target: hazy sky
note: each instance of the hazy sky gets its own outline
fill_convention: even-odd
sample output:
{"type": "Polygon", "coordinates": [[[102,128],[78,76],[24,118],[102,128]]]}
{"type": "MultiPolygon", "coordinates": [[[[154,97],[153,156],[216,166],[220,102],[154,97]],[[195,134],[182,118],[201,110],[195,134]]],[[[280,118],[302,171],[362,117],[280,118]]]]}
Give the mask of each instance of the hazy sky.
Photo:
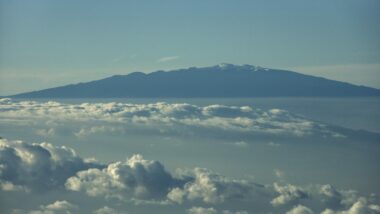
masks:
{"type": "Polygon", "coordinates": [[[151,1],[137,0],[133,1],[35,0],[0,0],[0,95],[8,94],[101,78],[115,74],[124,74],[134,71],[151,71],[193,66],[208,66],[224,62],[239,64],[250,64],[273,68],[284,68],[306,73],[380,88],[380,0],[290,0],[286,1],[222,0],[169,0],[151,1]]]}

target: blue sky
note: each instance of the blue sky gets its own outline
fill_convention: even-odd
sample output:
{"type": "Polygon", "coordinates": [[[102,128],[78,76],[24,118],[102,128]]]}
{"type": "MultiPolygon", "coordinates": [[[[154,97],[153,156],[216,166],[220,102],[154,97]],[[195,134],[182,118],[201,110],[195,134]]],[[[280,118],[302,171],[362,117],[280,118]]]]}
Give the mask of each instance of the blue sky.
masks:
{"type": "Polygon", "coordinates": [[[380,0],[322,0],[316,1],[308,0],[268,1],[240,0],[169,0],[151,1],[137,0],[133,1],[35,0],[0,0],[0,95],[8,94],[97,79],[116,74],[125,74],[135,71],[150,71],[195,66],[208,66],[224,62],[238,64],[250,64],[273,68],[291,69],[300,72],[380,88],[380,0]]]}

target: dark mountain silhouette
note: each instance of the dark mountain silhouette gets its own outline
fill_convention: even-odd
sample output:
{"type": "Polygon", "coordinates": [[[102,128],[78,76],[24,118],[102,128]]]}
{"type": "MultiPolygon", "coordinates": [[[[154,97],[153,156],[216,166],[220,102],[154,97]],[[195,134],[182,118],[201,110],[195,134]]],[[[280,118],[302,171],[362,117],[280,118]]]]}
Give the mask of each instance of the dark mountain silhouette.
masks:
{"type": "Polygon", "coordinates": [[[170,71],[158,71],[147,74],[139,72],[135,72],[127,75],[117,75],[103,79],[84,83],[74,84],[19,94],[10,97],[29,98],[112,98],[135,97],[145,97],[149,98],[160,97],[268,97],[284,97],[319,96],[326,97],[349,96],[380,96],[380,90],[363,86],[358,86],[351,84],[284,70],[269,69],[248,65],[244,65],[240,66],[228,64],[222,64],[217,66],[198,68],[194,67],[170,71]]]}

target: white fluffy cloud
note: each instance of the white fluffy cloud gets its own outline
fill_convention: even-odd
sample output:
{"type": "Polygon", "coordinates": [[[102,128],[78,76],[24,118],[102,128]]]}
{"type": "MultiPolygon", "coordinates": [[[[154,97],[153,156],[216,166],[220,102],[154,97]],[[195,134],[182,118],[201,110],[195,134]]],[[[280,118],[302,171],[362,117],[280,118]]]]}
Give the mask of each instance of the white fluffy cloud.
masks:
{"type": "Polygon", "coordinates": [[[209,170],[200,168],[196,168],[190,172],[186,173],[184,177],[188,177],[192,178],[191,180],[181,187],[177,187],[171,190],[168,194],[168,198],[173,201],[178,203],[182,203],[185,199],[190,200],[200,200],[206,203],[220,203],[229,200],[238,198],[244,200],[251,200],[256,193],[265,188],[257,184],[244,180],[240,180],[230,179],[215,173],[214,173],[209,170]]]}
{"type": "Polygon", "coordinates": [[[72,176],[78,171],[90,168],[99,167],[101,166],[96,163],[87,161],[77,156],[74,150],[65,146],[57,147],[47,143],[35,144],[30,144],[19,141],[9,141],[5,139],[0,139],[0,181],[2,189],[9,190],[22,188],[26,190],[43,190],[60,187],[65,183],[66,179],[72,176]]]}
{"type": "Polygon", "coordinates": [[[65,185],[68,190],[77,191],[83,191],[90,196],[101,196],[121,198],[130,197],[145,199],[151,199],[162,198],[166,196],[166,193],[177,181],[166,171],[161,163],[157,161],[150,161],[146,160],[140,155],[134,155],[125,162],[118,162],[112,163],[102,170],[98,169],[90,169],[78,172],[76,175],[68,179],[65,185]]]}
{"type": "MultiPolygon", "coordinates": [[[[92,123],[98,121],[111,123],[120,125],[114,128],[102,125],[81,128],[74,133],[78,136],[84,136],[99,132],[123,132],[125,127],[132,126],[142,128],[155,128],[168,131],[175,131],[180,127],[193,128],[198,130],[202,129],[215,130],[222,130],[226,132],[272,134],[279,135],[283,134],[293,136],[303,136],[312,134],[316,134],[326,136],[343,136],[331,130],[326,126],[292,114],[284,110],[276,109],[265,111],[247,106],[228,106],[220,105],[198,106],[184,103],[180,104],[159,103],[147,104],[105,103],[96,103],[66,104],[55,102],[15,101],[8,99],[0,99],[0,118],[10,121],[26,120],[33,121],[44,120],[42,121],[77,122],[87,122],[92,123]]],[[[48,129],[37,129],[36,133],[43,136],[49,136],[56,134],[56,130],[50,128],[48,129]]]]}
{"type": "Polygon", "coordinates": [[[214,208],[210,207],[210,208],[197,207],[193,207],[187,210],[187,212],[189,214],[216,214],[217,212],[214,208]]]}
{"type": "Polygon", "coordinates": [[[187,212],[189,214],[218,214],[216,213],[225,214],[248,214],[248,212],[246,211],[236,211],[236,212],[228,210],[225,210],[218,212],[215,208],[211,207],[206,208],[204,207],[193,207],[187,210],[187,212]]]}
{"type": "Polygon", "coordinates": [[[302,205],[298,205],[294,207],[294,208],[287,212],[287,214],[313,214],[314,212],[312,210],[305,206],[302,205]]]}
{"type": "Polygon", "coordinates": [[[103,207],[98,209],[93,212],[93,214],[121,214],[126,212],[120,212],[114,209],[107,206],[105,206],[103,207]]]}
{"type": "Polygon", "coordinates": [[[324,210],[321,214],[379,214],[380,212],[380,206],[375,204],[372,204],[368,203],[367,199],[360,197],[356,202],[351,205],[347,210],[340,210],[336,211],[329,209],[324,210]]]}
{"type": "Polygon", "coordinates": [[[299,200],[308,198],[308,196],[307,192],[296,186],[288,184],[284,185],[281,185],[277,183],[274,183],[274,188],[275,190],[279,195],[271,201],[271,205],[278,206],[290,203],[294,203],[299,201],[299,200]]]}
{"type": "Polygon", "coordinates": [[[54,203],[47,205],[41,205],[39,210],[34,210],[29,212],[29,214],[55,214],[62,213],[68,214],[72,212],[69,212],[78,208],[78,206],[71,203],[65,200],[62,201],[55,201],[54,203]]]}
{"type": "MultiPolygon", "coordinates": [[[[352,190],[339,190],[330,185],[314,185],[302,187],[285,183],[269,185],[258,184],[249,180],[235,179],[227,177],[203,168],[185,169],[179,169],[175,174],[168,171],[163,164],[157,161],[147,160],[140,155],[134,155],[125,161],[106,164],[87,161],[77,155],[73,149],[66,147],[58,147],[47,143],[35,144],[30,144],[19,141],[11,141],[0,138],[0,194],[29,194],[28,190],[43,193],[54,191],[61,191],[63,195],[75,194],[88,198],[85,200],[104,201],[103,208],[96,207],[91,209],[96,213],[119,212],[104,205],[110,202],[112,207],[127,203],[128,205],[181,207],[189,213],[247,213],[243,210],[255,213],[267,213],[271,211],[278,213],[312,213],[311,210],[322,211],[326,214],[365,214],[380,213],[379,200],[375,196],[364,197],[352,190]],[[227,207],[234,211],[224,210],[227,207]]],[[[55,213],[80,210],[82,208],[68,202],[68,198],[63,198],[48,205],[37,205],[38,209],[32,212],[36,213],[55,213]]],[[[96,201],[88,204],[97,205],[96,201]]]]}
{"type": "Polygon", "coordinates": [[[202,168],[196,168],[192,170],[186,170],[182,174],[175,176],[166,171],[163,165],[159,162],[146,160],[140,155],[134,155],[125,162],[118,162],[112,163],[102,170],[98,169],[90,169],[78,172],[75,176],[69,178],[65,185],[68,190],[85,192],[88,196],[104,196],[107,198],[116,198],[120,199],[131,198],[142,200],[159,200],[164,201],[168,200],[180,204],[186,201],[194,201],[199,200],[207,204],[223,203],[226,200],[232,199],[251,200],[256,191],[260,190],[265,191],[263,186],[243,180],[238,180],[230,179],[202,168]]]}
{"type": "MultiPolygon", "coordinates": [[[[0,190],[3,191],[23,191],[27,192],[31,191],[27,188],[23,186],[13,184],[12,182],[8,181],[4,181],[0,180],[0,190]]],[[[0,167],[2,167],[1,164],[0,167]]]]}

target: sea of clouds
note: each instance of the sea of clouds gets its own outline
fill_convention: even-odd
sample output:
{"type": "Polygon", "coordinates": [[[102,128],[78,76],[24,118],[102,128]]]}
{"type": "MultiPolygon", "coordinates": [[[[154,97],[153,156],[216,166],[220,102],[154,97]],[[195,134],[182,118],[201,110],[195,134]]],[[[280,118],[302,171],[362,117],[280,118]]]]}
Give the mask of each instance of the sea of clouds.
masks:
{"type": "Polygon", "coordinates": [[[42,136],[52,136],[60,133],[66,135],[70,134],[79,137],[100,133],[115,133],[122,134],[128,132],[148,131],[155,133],[191,134],[195,132],[199,135],[211,135],[220,136],[220,133],[224,133],[223,137],[235,134],[251,136],[257,136],[261,135],[299,137],[307,136],[344,137],[344,135],[323,124],[312,121],[280,109],[263,110],[246,106],[232,106],[218,105],[200,106],[183,103],[178,104],[160,103],[147,104],[107,103],[94,103],[68,104],[56,102],[16,101],[9,99],[0,99],[0,117],[3,123],[19,125],[28,125],[36,127],[35,133],[42,136]],[[75,124],[67,127],[67,123],[75,124]]]}
{"type": "MultiPolygon", "coordinates": [[[[239,175],[227,176],[201,166],[192,168],[183,167],[170,171],[159,161],[146,159],[140,154],[135,154],[124,160],[114,160],[107,163],[99,161],[94,158],[86,158],[79,156],[75,150],[68,145],[58,146],[53,143],[57,136],[73,141],[91,137],[115,135],[123,136],[134,135],[156,135],[225,139],[232,139],[233,144],[240,148],[246,148],[250,144],[240,139],[263,138],[302,140],[316,138],[327,140],[350,139],[349,132],[278,109],[261,110],[250,106],[235,106],[215,105],[201,106],[183,103],[172,104],[168,103],[136,104],[120,103],[89,103],[73,104],[54,102],[20,101],[9,99],[0,99],[0,128],[2,129],[0,143],[0,213],[48,213],[187,213],[192,214],[221,213],[226,214],[265,213],[280,213],[299,214],[303,213],[344,214],[364,214],[380,213],[379,199],[376,194],[363,195],[352,189],[340,189],[328,184],[294,185],[283,179],[283,172],[276,171],[277,182],[271,183],[261,183],[251,179],[241,179],[239,175]],[[27,139],[33,135],[40,136],[50,142],[35,143],[31,140],[17,140],[14,136],[23,136],[27,139]]],[[[268,146],[279,147],[279,143],[269,142],[268,146]]]]}
{"type": "Polygon", "coordinates": [[[345,213],[349,214],[358,213],[380,213],[379,198],[373,194],[364,196],[353,190],[339,190],[328,184],[324,185],[310,185],[302,187],[280,181],[272,184],[260,184],[250,180],[229,178],[205,168],[179,169],[174,172],[169,172],[161,162],[157,161],[144,159],[142,155],[136,154],[126,160],[109,163],[101,163],[93,159],[86,159],[78,156],[73,149],[63,146],[59,147],[46,143],[30,143],[0,139],[0,185],[1,197],[7,197],[7,192],[16,192],[31,197],[37,197],[55,190],[63,193],[61,198],[46,205],[36,205],[35,210],[24,210],[17,206],[11,211],[15,213],[80,213],[81,207],[79,201],[72,201],[63,194],[67,192],[83,193],[85,197],[100,199],[105,207],[93,207],[95,213],[112,213],[112,209],[116,214],[118,209],[124,210],[125,206],[157,206],[182,208],[184,213],[267,213],[272,211],[276,212],[301,213],[345,213]]]}

